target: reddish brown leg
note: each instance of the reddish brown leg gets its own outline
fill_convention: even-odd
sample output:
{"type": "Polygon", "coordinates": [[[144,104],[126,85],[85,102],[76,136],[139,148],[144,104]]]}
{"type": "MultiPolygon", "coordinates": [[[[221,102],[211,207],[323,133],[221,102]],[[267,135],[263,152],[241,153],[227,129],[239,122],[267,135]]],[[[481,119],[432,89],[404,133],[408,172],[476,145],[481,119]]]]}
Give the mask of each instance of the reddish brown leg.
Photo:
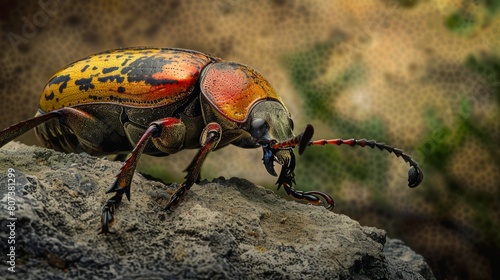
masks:
{"type": "Polygon", "coordinates": [[[115,181],[107,191],[106,193],[114,192],[116,194],[108,200],[102,208],[101,221],[101,230],[98,234],[105,233],[111,233],[109,230],[110,225],[114,222],[114,216],[116,208],[120,203],[124,193],[130,201],[130,187],[135,169],[138,161],[144,149],[150,140],[161,136],[163,131],[171,129],[176,129],[181,122],[179,119],[173,118],[166,118],[161,120],[154,122],[148,127],[123,165],[115,181]]]}
{"type": "Polygon", "coordinates": [[[0,132],[0,147],[17,137],[51,119],[57,119],[59,123],[69,127],[81,143],[83,143],[87,146],[95,148],[99,150],[99,144],[102,138],[103,133],[107,131],[107,126],[102,122],[86,112],[70,107],[66,107],[46,113],[39,113],[33,118],[20,122],[1,131],[0,132]]]}
{"type": "Polygon", "coordinates": [[[0,147],[4,146],[4,145],[33,128],[51,119],[60,117],[62,113],[58,110],[59,111],[53,111],[46,114],[40,115],[25,121],[20,122],[16,124],[6,128],[0,132],[0,147]]]}
{"type": "Polygon", "coordinates": [[[319,205],[323,202],[320,198],[320,197],[324,199],[324,203],[326,203],[325,208],[329,210],[333,210],[335,206],[335,203],[332,197],[327,194],[319,191],[309,191],[307,192],[295,190],[294,188],[289,185],[285,183],[283,186],[287,194],[297,200],[301,200],[305,201],[314,205],[319,205]]]}
{"type": "Polygon", "coordinates": [[[6,144],[14,139],[19,136],[41,124],[51,119],[58,118],[60,122],[66,124],[70,126],[76,126],[84,122],[90,123],[97,126],[98,122],[93,117],[86,113],[70,107],[66,107],[43,114],[38,114],[38,115],[30,119],[23,121],[4,129],[5,130],[0,131],[0,148],[6,144]]]}
{"type": "Polygon", "coordinates": [[[208,153],[214,149],[220,141],[222,130],[219,124],[215,123],[209,123],[205,128],[202,134],[200,141],[202,146],[193,160],[187,169],[188,173],[185,178],[186,180],[174,193],[171,197],[170,200],[165,208],[167,210],[171,210],[171,208],[177,206],[187,190],[189,190],[192,186],[198,180],[200,173],[202,165],[208,153]]]}

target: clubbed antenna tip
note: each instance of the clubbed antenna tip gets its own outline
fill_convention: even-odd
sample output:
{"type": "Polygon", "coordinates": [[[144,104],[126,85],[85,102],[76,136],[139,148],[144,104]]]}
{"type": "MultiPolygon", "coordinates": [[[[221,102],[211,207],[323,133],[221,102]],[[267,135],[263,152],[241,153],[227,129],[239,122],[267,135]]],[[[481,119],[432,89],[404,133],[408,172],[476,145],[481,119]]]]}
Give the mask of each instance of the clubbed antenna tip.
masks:
{"type": "Polygon", "coordinates": [[[421,169],[417,166],[412,166],[408,172],[408,185],[410,188],[414,188],[418,186],[422,181],[423,179],[423,173],[421,169]]]}

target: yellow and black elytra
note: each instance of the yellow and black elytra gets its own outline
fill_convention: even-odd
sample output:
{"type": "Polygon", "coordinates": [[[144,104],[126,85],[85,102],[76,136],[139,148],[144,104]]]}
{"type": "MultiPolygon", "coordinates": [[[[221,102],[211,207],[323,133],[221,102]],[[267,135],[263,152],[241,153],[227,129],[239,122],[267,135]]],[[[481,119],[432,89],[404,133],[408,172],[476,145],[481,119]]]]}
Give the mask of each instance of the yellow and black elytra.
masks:
{"type": "Polygon", "coordinates": [[[135,49],[113,50],[93,55],[73,63],[62,69],[51,78],[44,89],[40,101],[40,109],[46,112],[65,107],[70,107],[74,105],[101,102],[108,102],[139,107],[160,106],[169,105],[185,98],[192,92],[191,88],[199,76],[201,71],[207,64],[212,63],[215,59],[200,53],[180,50],[146,49],[137,48],[135,49]]]}
{"type": "Polygon", "coordinates": [[[114,220],[115,208],[121,201],[124,193],[130,200],[130,186],[137,162],[142,154],[164,156],[186,149],[200,149],[187,170],[186,179],[171,197],[166,209],[176,206],[187,190],[198,181],[202,164],[210,151],[232,144],[244,148],[263,148],[263,162],[266,169],[272,176],[278,176],[277,185],[284,188],[287,193],[296,199],[318,205],[323,203],[328,209],[333,209],[334,201],[329,195],[318,191],[303,192],[293,189],[295,162],[293,148],[298,146],[300,155],[307,146],[333,144],[377,148],[393,153],[410,164],[409,187],[417,187],[423,179],[423,174],[416,161],[401,150],[373,140],[337,139],[312,141],[313,127],[309,124],[299,136],[293,135],[293,122],[288,111],[279,96],[265,78],[253,68],[239,63],[225,61],[197,51],[161,48],[128,48],[107,51],[79,60],[61,69],[48,82],[41,95],[39,109],[34,118],[19,123],[0,131],[0,147],[34,127],[37,135],[43,146],[66,152],[85,152],[93,155],[130,154],[119,172],[115,181],[107,192],[115,194],[103,205],[101,216],[101,233],[110,233],[110,226],[114,220]],[[279,175],[274,171],[274,161],[283,166],[279,175]]]}

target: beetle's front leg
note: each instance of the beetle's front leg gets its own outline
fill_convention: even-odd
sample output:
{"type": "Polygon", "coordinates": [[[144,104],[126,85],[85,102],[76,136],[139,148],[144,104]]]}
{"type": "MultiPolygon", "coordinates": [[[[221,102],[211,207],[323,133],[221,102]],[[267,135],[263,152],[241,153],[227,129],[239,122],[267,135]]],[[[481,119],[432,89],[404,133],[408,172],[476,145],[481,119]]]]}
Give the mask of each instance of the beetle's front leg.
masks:
{"type": "Polygon", "coordinates": [[[288,163],[283,166],[277,183],[278,185],[278,189],[282,186],[288,195],[292,197],[297,200],[301,200],[315,205],[319,205],[323,202],[325,207],[329,210],[333,210],[335,203],[332,197],[327,194],[319,191],[307,191],[307,192],[296,190],[291,186],[295,182],[293,169],[294,165],[293,155],[292,160],[288,163]],[[290,162],[292,167],[290,169],[290,162]]]}
{"type": "Polygon", "coordinates": [[[161,139],[169,136],[172,143],[171,147],[181,145],[184,139],[185,126],[179,119],[173,118],[166,118],[151,123],[135,146],[130,155],[125,162],[111,187],[107,191],[106,193],[114,192],[116,194],[108,200],[102,208],[101,221],[101,229],[100,233],[110,233],[109,228],[114,221],[114,215],[116,207],[120,204],[124,193],[130,201],[130,187],[135,169],[138,161],[149,141],[152,139],[154,144],[163,146],[168,144],[161,139]],[[173,136],[178,137],[174,139],[171,137],[173,136]]]}
{"type": "Polygon", "coordinates": [[[333,210],[335,203],[333,199],[328,194],[318,191],[309,191],[307,192],[295,190],[294,188],[289,185],[285,183],[283,186],[287,194],[294,198],[294,199],[301,200],[308,202],[314,205],[319,205],[323,201],[319,198],[323,198],[325,203],[326,203],[325,207],[329,210],[333,210]]]}
{"type": "Polygon", "coordinates": [[[201,171],[201,167],[205,159],[209,152],[215,149],[221,138],[222,128],[218,123],[209,123],[204,129],[201,136],[200,140],[201,148],[187,169],[188,172],[185,178],[187,180],[182,183],[180,187],[172,194],[170,200],[165,208],[167,210],[171,210],[171,208],[177,206],[181,199],[184,195],[186,191],[190,189],[194,183],[198,180],[201,171]]]}
{"type": "MultiPolygon", "coordinates": [[[[264,145],[264,163],[267,164],[268,169],[272,170],[272,160],[269,165],[269,161],[275,157],[283,164],[280,174],[277,181],[278,190],[282,185],[287,194],[297,200],[305,201],[314,205],[319,205],[323,202],[325,207],[329,210],[333,210],[335,204],[333,199],[328,194],[318,191],[307,191],[307,192],[295,190],[292,186],[295,182],[295,175],[294,171],[295,167],[295,157],[293,151],[290,149],[274,150],[268,146],[264,145]]],[[[310,138],[311,134],[305,137],[310,138]]],[[[307,138],[306,141],[310,141],[307,138]]]]}

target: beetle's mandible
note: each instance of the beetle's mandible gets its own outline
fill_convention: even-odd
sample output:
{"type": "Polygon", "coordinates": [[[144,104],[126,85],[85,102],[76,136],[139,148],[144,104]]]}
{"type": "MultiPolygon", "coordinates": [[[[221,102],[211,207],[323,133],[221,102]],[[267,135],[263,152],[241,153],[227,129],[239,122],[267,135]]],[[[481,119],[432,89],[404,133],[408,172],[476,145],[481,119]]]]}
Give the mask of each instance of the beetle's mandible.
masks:
{"type": "Polygon", "coordinates": [[[244,148],[263,148],[263,165],[271,175],[278,176],[277,185],[294,198],[317,205],[322,204],[333,210],[334,202],[330,195],[317,191],[304,192],[293,189],[295,162],[293,148],[297,146],[300,155],[307,146],[331,144],[370,147],[388,151],[410,163],[409,187],[417,187],[423,179],[423,174],[416,161],[401,150],[373,140],[339,139],[311,141],[314,128],[309,124],[299,136],[293,135],[293,122],[282,100],[265,78],[251,67],[238,63],[228,62],[206,54],[189,50],[161,48],[128,48],[107,51],[76,61],[57,72],[48,82],[41,95],[38,112],[34,117],[0,131],[0,147],[34,127],[37,135],[44,146],[63,152],[85,152],[92,155],[129,154],[111,187],[106,192],[115,194],[102,207],[100,233],[110,233],[110,227],[114,220],[115,209],[121,201],[124,194],[130,199],[130,186],[137,162],[142,154],[165,156],[186,149],[198,149],[198,153],[188,167],[185,180],[171,197],[166,207],[167,211],[177,205],[186,191],[199,181],[201,166],[210,151],[232,144],[244,148]],[[274,161],[283,166],[279,175],[274,171],[274,161]]]}

